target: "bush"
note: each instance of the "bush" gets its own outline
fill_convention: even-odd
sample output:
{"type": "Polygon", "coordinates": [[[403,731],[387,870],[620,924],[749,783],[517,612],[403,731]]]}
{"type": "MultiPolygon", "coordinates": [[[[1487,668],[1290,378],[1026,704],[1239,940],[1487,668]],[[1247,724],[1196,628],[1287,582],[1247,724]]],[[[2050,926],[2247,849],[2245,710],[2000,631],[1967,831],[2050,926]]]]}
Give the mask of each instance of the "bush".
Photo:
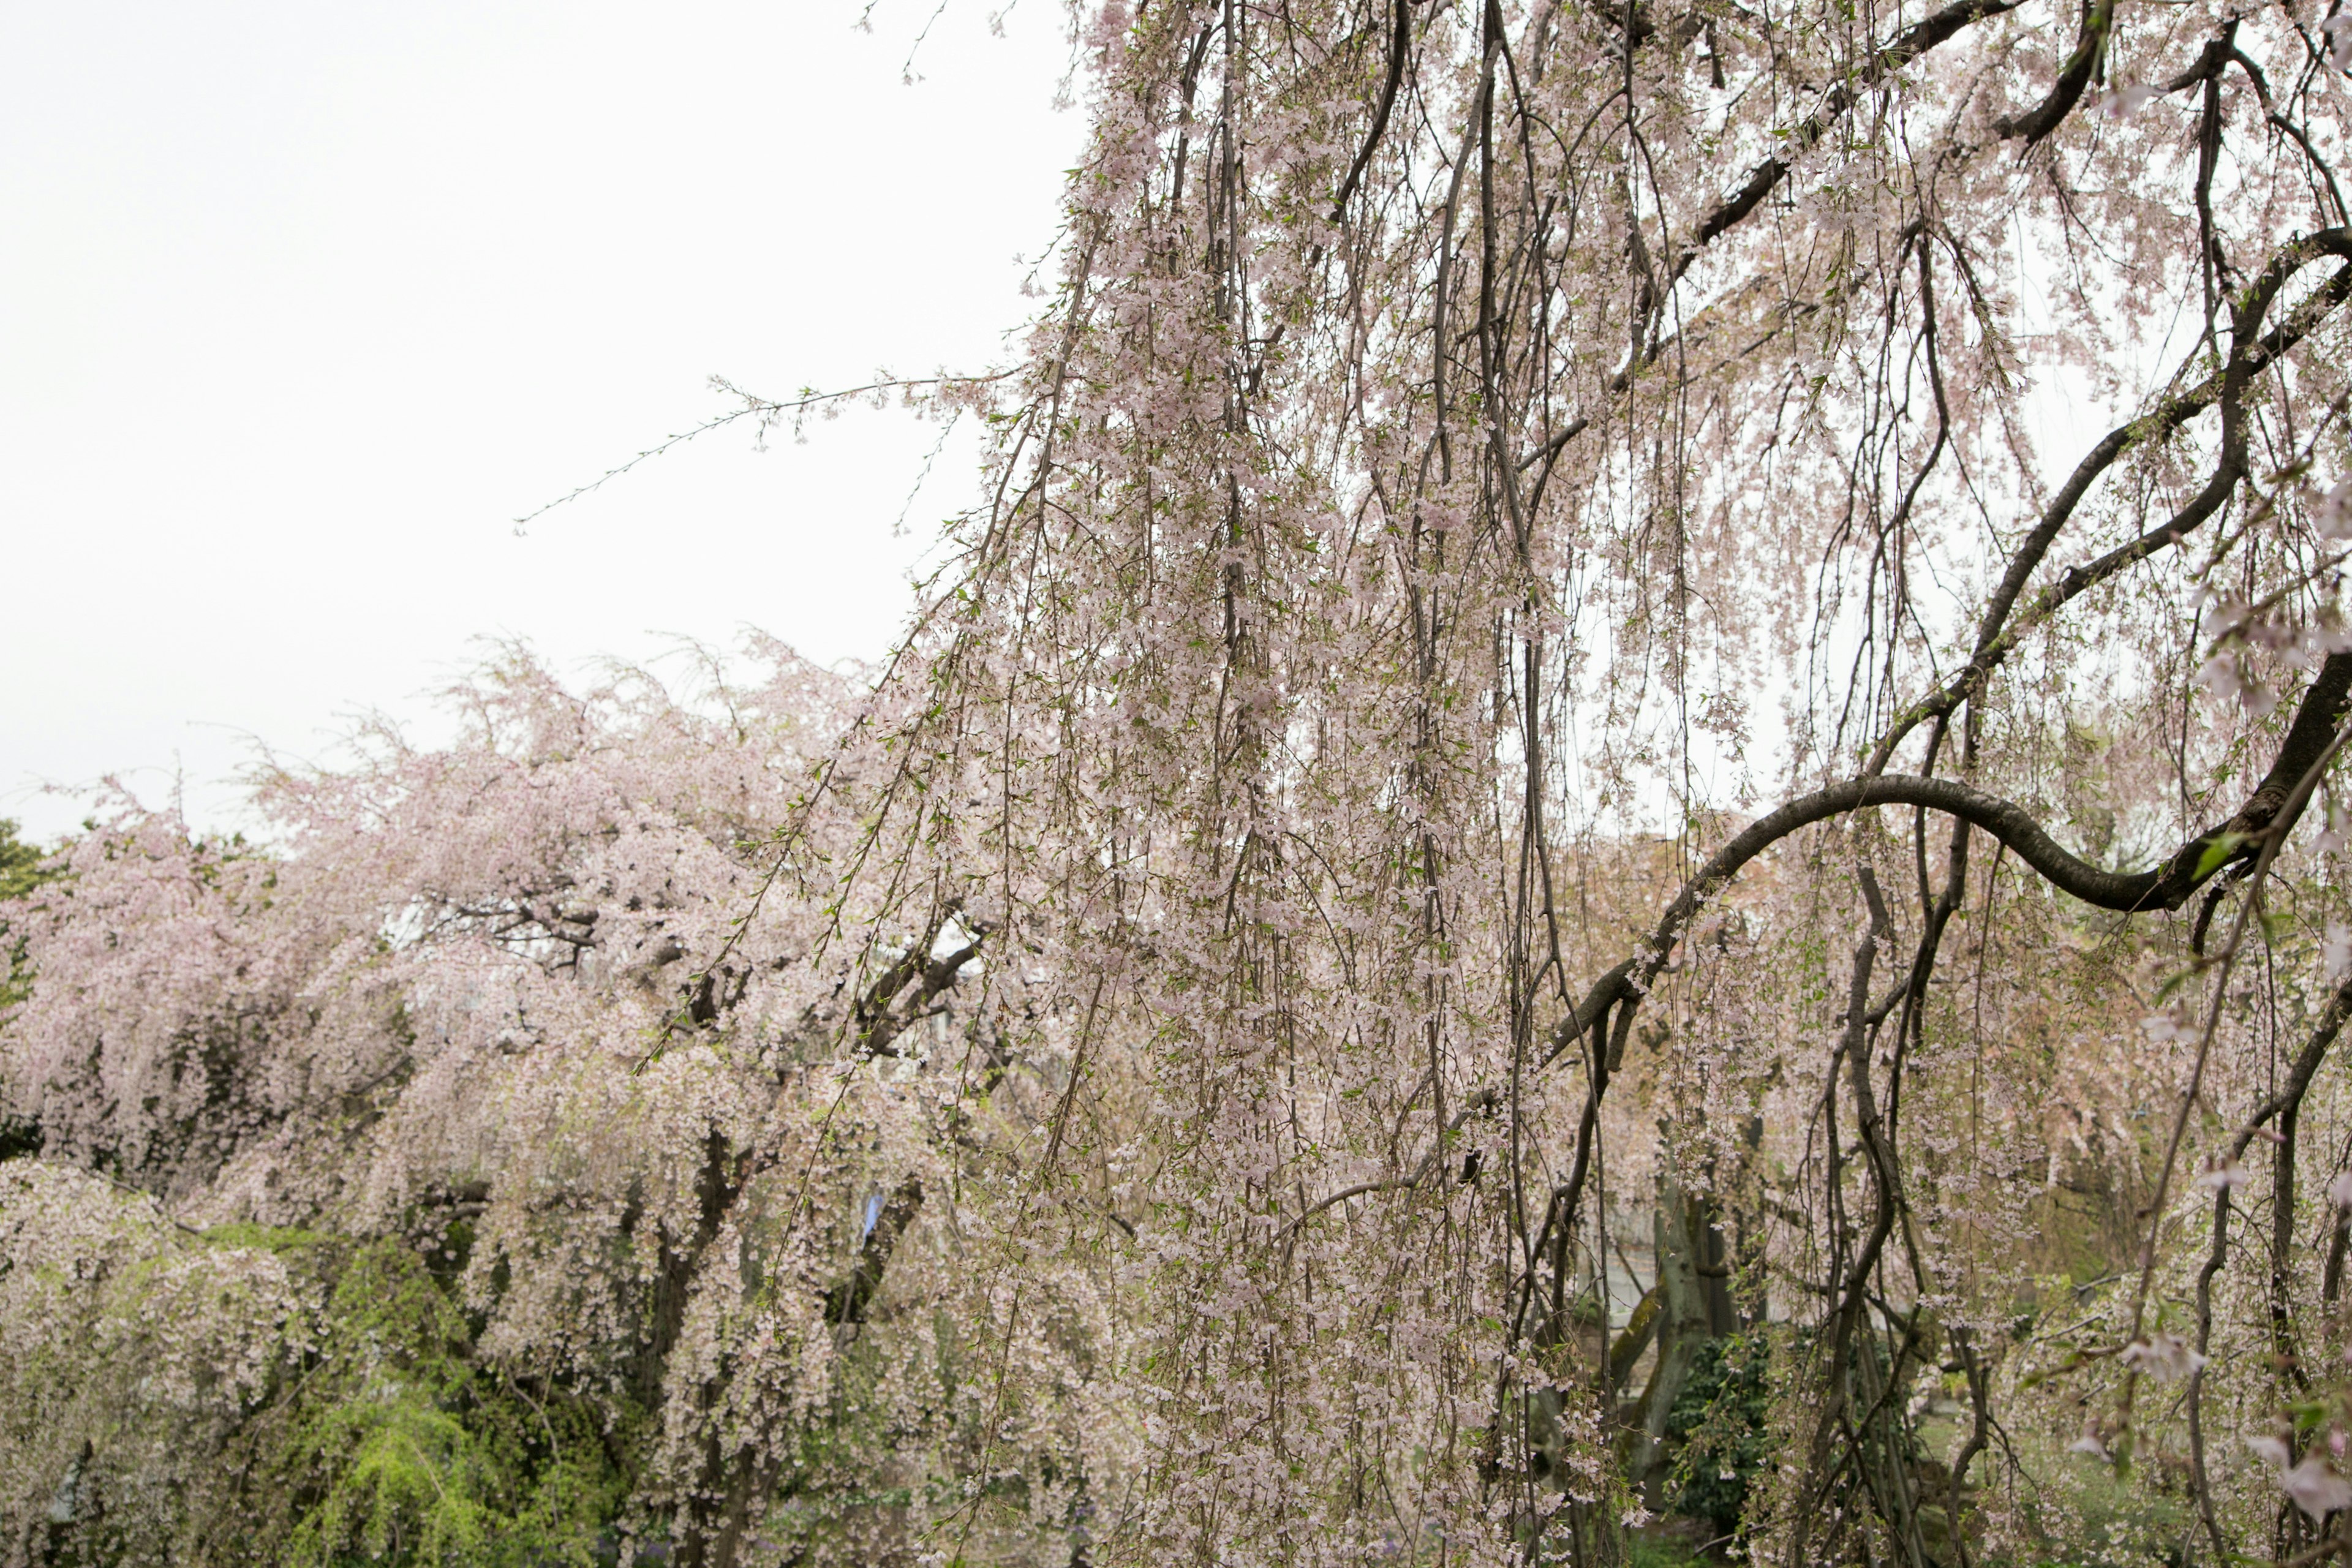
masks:
{"type": "Polygon", "coordinates": [[[219,1564],[586,1564],[610,1557],[610,1532],[629,1495],[630,1410],[589,1405],[551,1384],[530,1389],[479,1355],[473,1325],[446,1286],[406,1244],[238,1224],[199,1234],[166,1220],[151,1201],[69,1169],[16,1160],[0,1185],[0,1390],[8,1416],[0,1426],[1,1560],[85,1564],[164,1561],[219,1564]]]}
{"type": "Polygon", "coordinates": [[[1668,1413],[1665,1436],[1679,1450],[1669,1489],[1670,1505],[1675,1512],[1707,1521],[1725,1535],[1738,1529],[1754,1480],[1767,1463],[1768,1346],[1763,1333],[1753,1332],[1706,1341],[1698,1352],[1688,1378],[1668,1413]]]}

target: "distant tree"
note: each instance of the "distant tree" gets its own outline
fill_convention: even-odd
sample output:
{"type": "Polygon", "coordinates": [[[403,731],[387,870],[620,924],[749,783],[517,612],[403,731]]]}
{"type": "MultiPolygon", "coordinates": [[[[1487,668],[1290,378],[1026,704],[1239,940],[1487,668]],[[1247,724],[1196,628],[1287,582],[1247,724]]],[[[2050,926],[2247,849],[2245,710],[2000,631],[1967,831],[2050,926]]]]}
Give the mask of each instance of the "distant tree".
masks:
{"type": "MultiPolygon", "coordinates": [[[[263,848],[194,837],[176,816],[118,796],[58,856],[56,877],[3,906],[33,981],[1,1026],[9,1112],[39,1130],[39,1158],[0,1164],[0,1562],[607,1562],[628,1541],[682,1563],[741,1563],[760,1534],[858,1560],[890,1552],[976,1475],[1066,1530],[1076,1417],[1045,1413],[1011,1447],[983,1443],[985,1353],[956,1327],[992,1289],[993,1208],[958,1189],[1001,1181],[1000,1137],[1052,1113],[1040,1067],[1000,1053],[985,1019],[940,1031],[986,926],[978,915],[893,933],[838,879],[858,857],[873,750],[845,725],[851,686],[765,645],[759,677],[679,700],[638,674],[577,696],[518,656],[458,691],[466,725],[455,745],[426,751],[378,730],[346,770],[269,772],[256,798],[272,829],[263,848]]],[[[1072,1277],[1035,1292],[1035,1353],[1069,1359],[1097,1282],[1072,1277]]]]}
{"type": "Polygon", "coordinates": [[[47,855],[38,847],[24,842],[19,837],[19,824],[14,819],[0,818],[0,900],[15,900],[30,891],[43,878],[41,868],[47,855]]]}
{"type": "MultiPolygon", "coordinates": [[[[0,906],[26,897],[53,873],[46,865],[51,857],[37,847],[19,838],[19,824],[14,819],[0,818],[0,906]]],[[[5,918],[0,920],[0,1014],[22,1002],[28,994],[29,975],[24,972],[24,942],[11,934],[5,918]]],[[[0,1150],[10,1147],[22,1137],[0,1110],[0,1150]]]]}
{"type": "MultiPolygon", "coordinates": [[[[42,881],[43,852],[19,839],[16,821],[0,817],[0,904],[22,898],[42,881]]],[[[29,994],[29,975],[26,972],[23,940],[11,934],[4,919],[0,921],[0,1014],[22,1003],[29,994]]],[[[38,1151],[38,1126],[0,1103],[0,1160],[38,1151]]]]}

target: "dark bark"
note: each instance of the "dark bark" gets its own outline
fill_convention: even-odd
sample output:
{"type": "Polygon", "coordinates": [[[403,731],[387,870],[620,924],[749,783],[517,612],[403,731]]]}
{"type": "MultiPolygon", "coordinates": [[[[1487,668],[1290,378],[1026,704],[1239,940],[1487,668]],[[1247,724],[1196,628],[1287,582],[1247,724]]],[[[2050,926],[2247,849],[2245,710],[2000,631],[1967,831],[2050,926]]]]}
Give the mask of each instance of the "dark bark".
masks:
{"type": "Polygon", "coordinates": [[[1411,43],[1409,0],[1393,0],[1393,25],[1390,56],[1383,88],[1366,142],[1352,163],[1334,201],[1333,216],[1337,222],[1370,163],[1387,129],[1404,71],[1411,43]]]}
{"type": "Polygon", "coordinates": [[[2093,0],[2086,7],[2077,45],[2042,100],[2027,113],[2004,117],[1995,122],[1995,131],[2003,140],[2022,139],[2029,149],[2053,132],[2076,106],[2091,79],[2111,23],[2113,0],[2093,0]]]}

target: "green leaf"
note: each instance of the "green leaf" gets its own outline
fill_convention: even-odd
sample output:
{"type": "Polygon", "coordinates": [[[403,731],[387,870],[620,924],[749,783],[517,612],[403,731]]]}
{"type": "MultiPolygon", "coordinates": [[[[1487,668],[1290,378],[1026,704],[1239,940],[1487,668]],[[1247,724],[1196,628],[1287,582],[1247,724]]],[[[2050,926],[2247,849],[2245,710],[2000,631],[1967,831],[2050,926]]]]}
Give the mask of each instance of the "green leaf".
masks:
{"type": "Polygon", "coordinates": [[[2252,837],[2243,833],[2226,832],[2216,835],[2200,857],[2194,875],[2200,881],[2210,876],[2234,855],[2252,837]]]}

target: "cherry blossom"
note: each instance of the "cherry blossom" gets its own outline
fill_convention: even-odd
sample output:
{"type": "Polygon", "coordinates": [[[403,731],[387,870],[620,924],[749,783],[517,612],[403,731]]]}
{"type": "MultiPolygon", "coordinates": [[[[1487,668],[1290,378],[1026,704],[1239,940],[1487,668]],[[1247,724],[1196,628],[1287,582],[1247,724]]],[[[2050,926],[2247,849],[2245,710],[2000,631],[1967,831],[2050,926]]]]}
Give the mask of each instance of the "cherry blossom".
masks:
{"type": "MultiPolygon", "coordinates": [[[[1181,0],[1075,9],[1073,88],[1088,120],[1037,312],[1002,366],[887,385],[990,432],[982,479],[891,660],[840,678],[763,647],[758,674],[675,692],[627,673],[583,694],[511,658],[455,694],[463,732],[437,748],[379,729],[335,767],[262,769],[255,843],[219,842],[118,793],[5,920],[31,987],[0,1025],[12,1334],[80,1347],[23,1386],[38,1429],[0,1450],[14,1553],[52,1509],[177,1540],[303,1364],[354,1364],[327,1273],[285,1263],[295,1232],[434,1279],[476,1375],[582,1412],[618,1476],[596,1528],[702,1565],[777,1555],[1255,1564],[1618,1563],[1643,1512],[1730,1467],[1741,1551],[1778,1563],[1915,1560],[1932,1520],[1984,1561],[2105,1556],[2068,1449],[2109,1460],[2119,1521],[2187,1521],[2200,1558],[2307,1553],[2344,1486],[2325,1450],[2281,1472],[2299,1515],[2206,1452],[2210,1431],[2342,1410],[2345,1089],[2339,817],[2352,660],[2340,605],[2352,226],[2341,192],[2343,26],[2217,5],[1735,8],[1181,0]],[[152,1301],[205,1318],[161,1354],[152,1301]]],[[[739,417],[791,420],[824,400],[746,398],[739,417]]]]}

